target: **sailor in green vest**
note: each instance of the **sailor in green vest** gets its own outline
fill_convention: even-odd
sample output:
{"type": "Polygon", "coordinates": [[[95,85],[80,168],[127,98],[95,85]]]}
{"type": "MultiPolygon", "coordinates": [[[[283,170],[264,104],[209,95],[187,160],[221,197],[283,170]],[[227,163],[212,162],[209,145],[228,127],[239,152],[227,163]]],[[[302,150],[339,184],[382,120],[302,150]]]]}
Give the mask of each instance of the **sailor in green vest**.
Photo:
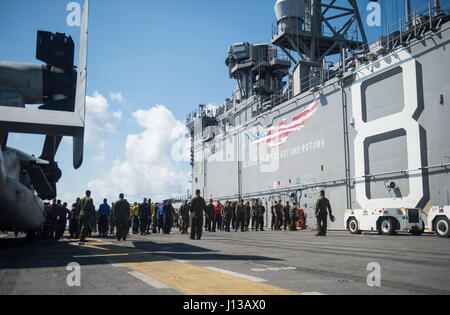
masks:
{"type": "Polygon", "coordinates": [[[119,194],[119,200],[115,204],[115,210],[114,212],[116,224],[116,237],[118,241],[123,240],[125,241],[127,237],[129,228],[130,212],[130,204],[124,198],[124,194],[119,194]]]}
{"type": "Polygon", "coordinates": [[[251,207],[249,202],[248,201],[245,205],[245,230],[248,231],[249,231],[249,228],[251,216],[251,207]]]}
{"type": "Polygon", "coordinates": [[[182,234],[187,234],[188,232],[189,224],[189,220],[190,210],[191,208],[187,200],[185,200],[182,205],[180,209],[181,223],[181,230],[182,234]]]}
{"type": "Polygon", "coordinates": [[[245,217],[246,207],[244,203],[244,200],[240,200],[240,203],[237,205],[235,210],[237,222],[236,221],[235,231],[237,232],[240,226],[241,229],[241,232],[245,232],[245,217]]]}
{"type": "Polygon", "coordinates": [[[95,212],[94,208],[93,201],[91,198],[91,191],[87,190],[89,191],[86,191],[86,196],[82,199],[80,200],[79,204],[80,206],[79,223],[81,227],[80,232],[80,243],[84,243],[86,242],[86,238],[91,230],[91,226],[90,225],[94,216],[94,212],[95,212]]]}
{"type": "Polygon", "coordinates": [[[296,216],[298,211],[298,209],[295,202],[294,202],[292,206],[289,209],[290,230],[291,231],[297,231],[296,224],[297,220],[296,216]]]}
{"type": "Polygon", "coordinates": [[[115,217],[114,213],[115,203],[112,203],[111,208],[110,225],[110,234],[114,236],[115,226],[116,225],[114,217],[115,217]]]}
{"type": "Polygon", "coordinates": [[[280,231],[283,223],[283,208],[282,201],[280,200],[275,204],[274,208],[276,217],[276,230],[279,231],[280,231]]]}
{"type": "Polygon", "coordinates": [[[214,200],[210,199],[209,203],[206,207],[205,212],[206,216],[205,217],[206,221],[205,230],[209,232],[211,232],[213,231],[213,227],[216,223],[215,216],[215,211],[213,201],[214,200]]]}
{"type": "Polygon", "coordinates": [[[206,203],[204,199],[200,196],[200,190],[196,190],[196,196],[194,196],[191,202],[191,238],[192,240],[197,239],[195,240],[200,240],[202,235],[203,220],[204,212],[206,208],[206,203]]]}
{"type": "Polygon", "coordinates": [[[290,208],[290,203],[291,202],[287,201],[285,207],[283,209],[283,214],[284,220],[283,224],[284,226],[284,230],[287,230],[287,227],[290,226],[290,218],[289,214],[290,208]]]}
{"type": "MultiPolygon", "coordinates": [[[[252,230],[259,231],[260,226],[261,222],[261,205],[258,199],[254,201],[254,202],[252,205],[252,230]]],[[[263,228],[261,225],[261,229],[263,228]]]]}
{"type": "Polygon", "coordinates": [[[230,201],[227,201],[224,208],[223,209],[224,222],[225,230],[226,232],[230,232],[230,225],[233,213],[233,209],[231,205],[230,201]]]}

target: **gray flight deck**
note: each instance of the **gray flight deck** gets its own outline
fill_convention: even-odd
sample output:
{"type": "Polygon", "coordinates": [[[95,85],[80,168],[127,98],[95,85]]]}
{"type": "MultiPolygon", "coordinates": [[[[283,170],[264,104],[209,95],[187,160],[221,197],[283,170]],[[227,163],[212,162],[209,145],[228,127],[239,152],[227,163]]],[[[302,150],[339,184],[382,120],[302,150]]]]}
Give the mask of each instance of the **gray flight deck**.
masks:
{"type": "MultiPolygon", "coordinates": [[[[120,242],[110,239],[94,239],[89,248],[64,240],[52,245],[40,242],[30,245],[23,239],[0,235],[0,294],[113,294],[124,295],[145,294],[151,295],[186,294],[173,288],[171,276],[181,283],[187,271],[195,267],[200,281],[214,294],[236,288],[227,288],[227,283],[216,279],[223,272],[237,273],[230,276],[238,286],[240,281],[251,282],[268,288],[268,293],[278,292],[274,288],[287,290],[279,294],[316,293],[329,295],[342,294],[423,294],[430,295],[450,293],[450,243],[433,235],[426,235],[419,237],[404,235],[389,237],[372,234],[353,236],[346,232],[332,230],[327,238],[317,237],[310,231],[284,232],[259,232],[205,233],[203,241],[193,241],[175,231],[172,235],[132,236],[127,242],[120,242]],[[138,269],[126,267],[125,264],[138,264],[155,263],[167,267],[167,272],[161,273],[158,281],[153,281],[155,277],[142,280],[130,274],[138,269]],[[67,286],[66,278],[69,273],[66,268],[71,261],[81,264],[81,287],[73,288],[67,286]],[[371,261],[381,264],[381,287],[370,288],[365,280],[370,272],[366,268],[371,261]],[[211,273],[210,268],[218,268],[218,272],[211,273]],[[209,272],[202,278],[203,270],[209,272]],[[246,277],[251,280],[241,280],[246,277]]],[[[185,285],[190,286],[193,294],[205,293],[195,289],[195,285],[186,281],[185,285]]]]}

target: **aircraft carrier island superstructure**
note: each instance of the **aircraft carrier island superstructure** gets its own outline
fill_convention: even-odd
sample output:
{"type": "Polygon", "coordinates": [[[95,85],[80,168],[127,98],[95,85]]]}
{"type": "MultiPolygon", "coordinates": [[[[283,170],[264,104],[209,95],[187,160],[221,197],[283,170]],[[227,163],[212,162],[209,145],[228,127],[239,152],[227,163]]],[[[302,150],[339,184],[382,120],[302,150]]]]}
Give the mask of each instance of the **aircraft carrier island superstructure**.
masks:
{"type": "Polygon", "coordinates": [[[450,43],[449,1],[435,1],[417,11],[412,11],[406,0],[407,16],[386,29],[375,43],[368,43],[356,0],[343,1],[347,6],[338,6],[335,1],[278,0],[275,5],[277,25],[273,26],[272,45],[241,43],[231,45],[226,60],[231,78],[236,79],[238,84],[232,96],[215,111],[202,106],[200,110],[188,116],[187,123],[192,142],[192,190],[200,189],[205,199],[229,201],[261,199],[268,210],[275,200],[296,201],[308,216],[308,225],[314,228],[315,203],[323,188],[331,202],[337,221],[330,227],[342,230],[345,209],[420,208],[450,205],[450,102],[450,43]]]}

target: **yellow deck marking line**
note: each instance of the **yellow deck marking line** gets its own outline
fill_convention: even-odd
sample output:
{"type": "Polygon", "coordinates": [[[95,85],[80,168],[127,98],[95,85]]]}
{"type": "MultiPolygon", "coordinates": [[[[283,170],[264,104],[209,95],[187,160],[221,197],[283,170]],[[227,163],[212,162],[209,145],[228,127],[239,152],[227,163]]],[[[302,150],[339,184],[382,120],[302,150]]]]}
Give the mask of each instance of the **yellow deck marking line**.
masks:
{"type": "MultiPolygon", "coordinates": [[[[148,277],[181,293],[188,295],[289,295],[302,295],[299,293],[284,289],[264,283],[243,279],[234,275],[226,274],[205,268],[170,260],[169,258],[160,257],[150,254],[127,248],[112,249],[113,251],[127,250],[127,255],[119,255],[124,253],[118,252],[113,260],[116,264],[130,269],[148,277]]],[[[90,248],[105,250],[100,247],[94,246],[90,248]]]]}
{"type": "Polygon", "coordinates": [[[80,255],[72,256],[75,258],[105,258],[125,256],[129,256],[131,254],[125,253],[121,254],[98,254],[90,255],[80,255]]]}
{"type": "Polygon", "coordinates": [[[86,239],[88,242],[81,244],[79,243],[81,242],[69,242],[70,245],[72,245],[86,248],[102,250],[103,251],[111,251],[111,249],[105,248],[100,246],[107,246],[114,245],[111,243],[103,243],[94,239],[90,239],[88,238],[86,239]]]}
{"type": "Polygon", "coordinates": [[[77,244],[81,247],[93,249],[96,249],[104,251],[110,251],[110,249],[105,248],[93,245],[91,245],[87,243],[83,245],[77,244]]]}
{"type": "Polygon", "coordinates": [[[99,243],[91,242],[87,242],[83,244],[86,244],[84,245],[99,246],[110,246],[113,244],[105,243],[99,243]]]}
{"type": "Polygon", "coordinates": [[[124,266],[148,276],[153,279],[164,284],[177,291],[189,295],[299,295],[299,293],[280,288],[270,285],[243,279],[196,266],[172,261],[152,261],[154,262],[120,263],[124,266]]]}
{"type": "Polygon", "coordinates": [[[113,245],[112,243],[106,242],[99,240],[88,238],[86,240],[92,243],[93,242],[97,243],[95,244],[98,245],[113,245]]]}

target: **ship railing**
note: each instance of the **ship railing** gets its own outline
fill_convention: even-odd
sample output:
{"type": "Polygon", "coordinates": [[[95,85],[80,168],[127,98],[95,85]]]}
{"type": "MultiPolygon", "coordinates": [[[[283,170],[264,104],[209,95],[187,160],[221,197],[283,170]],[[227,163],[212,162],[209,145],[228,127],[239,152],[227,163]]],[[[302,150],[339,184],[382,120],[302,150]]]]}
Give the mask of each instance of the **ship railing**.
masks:
{"type": "MultiPolygon", "coordinates": [[[[295,27],[280,27],[277,22],[272,23],[271,33],[273,38],[277,36],[282,34],[303,35],[309,31],[305,26],[305,24],[301,22],[296,23],[295,27]]],[[[335,35],[326,25],[321,25],[322,36],[327,37],[332,37],[335,35]]],[[[354,30],[349,30],[346,35],[344,39],[351,40],[355,35],[354,33],[358,32],[354,30]]],[[[333,27],[336,33],[339,31],[339,27],[333,27]]]]}
{"type": "MultiPolygon", "coordinates": [[[[444,17],[450,15],[450,3],[443,4],[442,3],[438,11],[430,1],[426,6],[412,12],[411,17],[411,22],[408,26],[407,18],[403,18],[392,25],[387,27],[377,40],[372,42],[369,46],[363,45],[352,51],[346,53],[350,54],[345,56],[345,61],[344,63],[341,56],[339,68],[331,67],[316,68],[314,73],[304,76],[299,80],[302,82],[307,82],[309,88],[321,85],[338,76],[342,76],[345,71],[356,65],[355,57],[359,51],[369,53],[369,47],[384,47],[386,52],[410,41],[411,39],[420,37],[425,31],[438,29],[442,22],[444,17]]],[[[275,94],[266,99],[262,100],[258,109],[253,114],[254,117],[281,104],[287,100],[292,98],[293,94],[292,88],[287,92],[275,94]]]]}
{"type": "Polygon", "coordinates": [[[275,93],[268,97],[260,100],[258,107],[253,113],[252,116],[254,117],[258,116],[262,113],[272,109],[285,102],[291,98],[292,94],[292,89],[290,88],[286,90],[278,93],[275,93]]]}
{"type": "Polygon", "coordinates": [[[227,104],[226,107],[226,111],[228,111],[234,108],[234,104],[227,104]]]}
{"type": "MultiPolygon", "coordinates": [[[[410,17],[401,18],[396,22],[388,26],[382,32],[377,39],[367,44],[369,45],[364,44],[357,48],[349,52],[353,57],[359,52],[369,52],[369,48],[375,46],[384,47],[388,50],[394,49],[398,46],[408,42],[412,39],[422,35],[425,31],[437,29],[442,21],[443,17],[450,14],[450,3],[446,0],[444,5],[442,0],[440,5],[437,9],[432,2],[429,2],[424,6],[412,12],[410,17]],[[411,22],[407,21],[410,18],[411,22]]],[[[272,24],[272,37],[276,36],[284,32],[293,31],[286,28],[279,28],[277,24],[272,24]]],[[[351,40],[358,41],[359,33],[356,31],[349,31],[347,35],[348,39],[351,40]]],[[[319,81],[322,83],[327,80],[330,73],[324,72],[320,75],[323,79],[319,81]]],[[[303,30],[304,25],[300,25],[300,22],[297,29],[303,30]]],[[[328,35],[325,31],[323,34],[328,35]]]]}
{"type": "Polygon", "coordinates": [[[218,109],[207,108],[209,107],[205,105],[200,105],[198,110],[191,113],[187,115],[186,120],[186,124],[188,124],[198,118],[216,118],[218,115],[218,109]]]}
{"type": "MultiPolygon", "coordinates": [[[[278,25],[278,21],[271,24],[271,31],[272,39],[277,36],[284,34],[299,35],[304,35],[311,30],[306,26],[305,21],[298,20],[294,25],[288,26],[283,27],[278,25]]],[[[332,27],[335,32],[335,34],[327,25],[323,24],[321,26],[321,36],[328,37],[333,37],[337,33],[338,33],[340,28],[336,27],[332,27]]],[[[355,40],[359,35],[358,30],[348,30],[345,35],[344,39],[349,40],[355,40]]]]}
{"type": "Polygon", "coordinates": [[[276,48],[276,53],[270,53],[269,60],[269,61],[276,60],[290,61],[290,59],[287,55],[282,49],[277,46],[272,48],[276,48]]]}
{"type": "Polygon", "coordinates": [[[356,64],[355,57],[360,53],[370,53],[370,47],[382,48],[386,53],[400,45],[404,45],[412,39],[422,36],[426,31],[438,29],[442,22],[444,17],[450,15],[450,4],[448,0],[444,5],[441,3],[439,10],[430,2],[426,5],[412,12],[411,17],[411,22],[408,26],[407,18],[402,18],[392,25],[387,27],[377,39],[368,45],[363,45],[352,51],[348,51],[344,57],[345,62],[342,55],[339,61],[340,63],[340,69],[327,68],[325,67],[318,69],[312,74],[307,75],[300,78],[300,82],[308,82],[309,89],[322,84],[336,77],[341,76],[346,70],[351,68],[356,64]]]}
{"type": "MultiPolygon", "coordinates": [[[[386,48],[386,52],[410,41],[411,39],[419,37],[426,31],[437,29],[441,24],[444,17],[450,15],[450,3],[441,4],[439,10],[430,2],[417,10],[413,11],[410,18],[411,22],[408,23],[408,17],[402,18],[395,23],[389,26],[380,34],[379,38],[368,45],[363,45],[356,49],[348,52],[350,56],[345,56],[345,62],[342,61],[342,56],[340,61],[341,65],[346,64],[346,68],[334,69],[328,69],[325,67],[318,69],[312,74],[304,76],[299,80],[302,82],[309,82],[308,86],[311,88],[325,83],[337,76],[341,75],[345,70],[351,66],[348,62],[354,62],[355,57],[358,53],[365,52],[370,53],[369,48],[374,46],[386,48]]],[[[287,93],[285,92],[274,94],[267,98],[261,101],[258,110],[254,112],[254,117],[281,104],[293,96],[292,87],[287,93]]],[[[280,33],[278,25],[272,25],[272,38],[280,33]]],[[[188,117],[187,123],[202,115],[195,112],[188,117]]],[[[279,53],[279,59],[289,60],[286,55],[282,50],[279,53]]],[[[225,112],[232,109],[234,104],[227,103],[225,112]]],[[[304,26],[299,25],[299,29],[304,26]]]]}
{"type": "MultiPolygon", "coordinates": [[[[291,84],[289,88],[277,93],[275,93],[265,99],[261,99],[260,104],[258,110],[254,112],[253,117],[255,117],[262,113],[272,109],[293,98],[294,94],[293,87],[291,84]]],[[[315,71],[308,75],[306,75],[300,78],[300,82],[308,82],[308,89],[321,85],[327,82],[338,75],[341,70],[337,69],[333,70],[324,65],[324,68],[316,68],[315,71]]]]}
{"type": "Polygon", "coordinates": [[[439,8],[436,8],[432,2],[428,2],[428,4],[412,12],[410,17],[401,18],[393,24],[386,27],[375,41],[371,42],[368,46],[363,45],[354,50],[354,52],[369,52],[369,47],[378,46],[382,46],[389,50],[408,42],[414,38],[420,37],[425,32],[429,30],[434,30],[438,28],[442,22],[443,17],[450,14],[450,3],[442,4],[442,1],[439,8]]]}

